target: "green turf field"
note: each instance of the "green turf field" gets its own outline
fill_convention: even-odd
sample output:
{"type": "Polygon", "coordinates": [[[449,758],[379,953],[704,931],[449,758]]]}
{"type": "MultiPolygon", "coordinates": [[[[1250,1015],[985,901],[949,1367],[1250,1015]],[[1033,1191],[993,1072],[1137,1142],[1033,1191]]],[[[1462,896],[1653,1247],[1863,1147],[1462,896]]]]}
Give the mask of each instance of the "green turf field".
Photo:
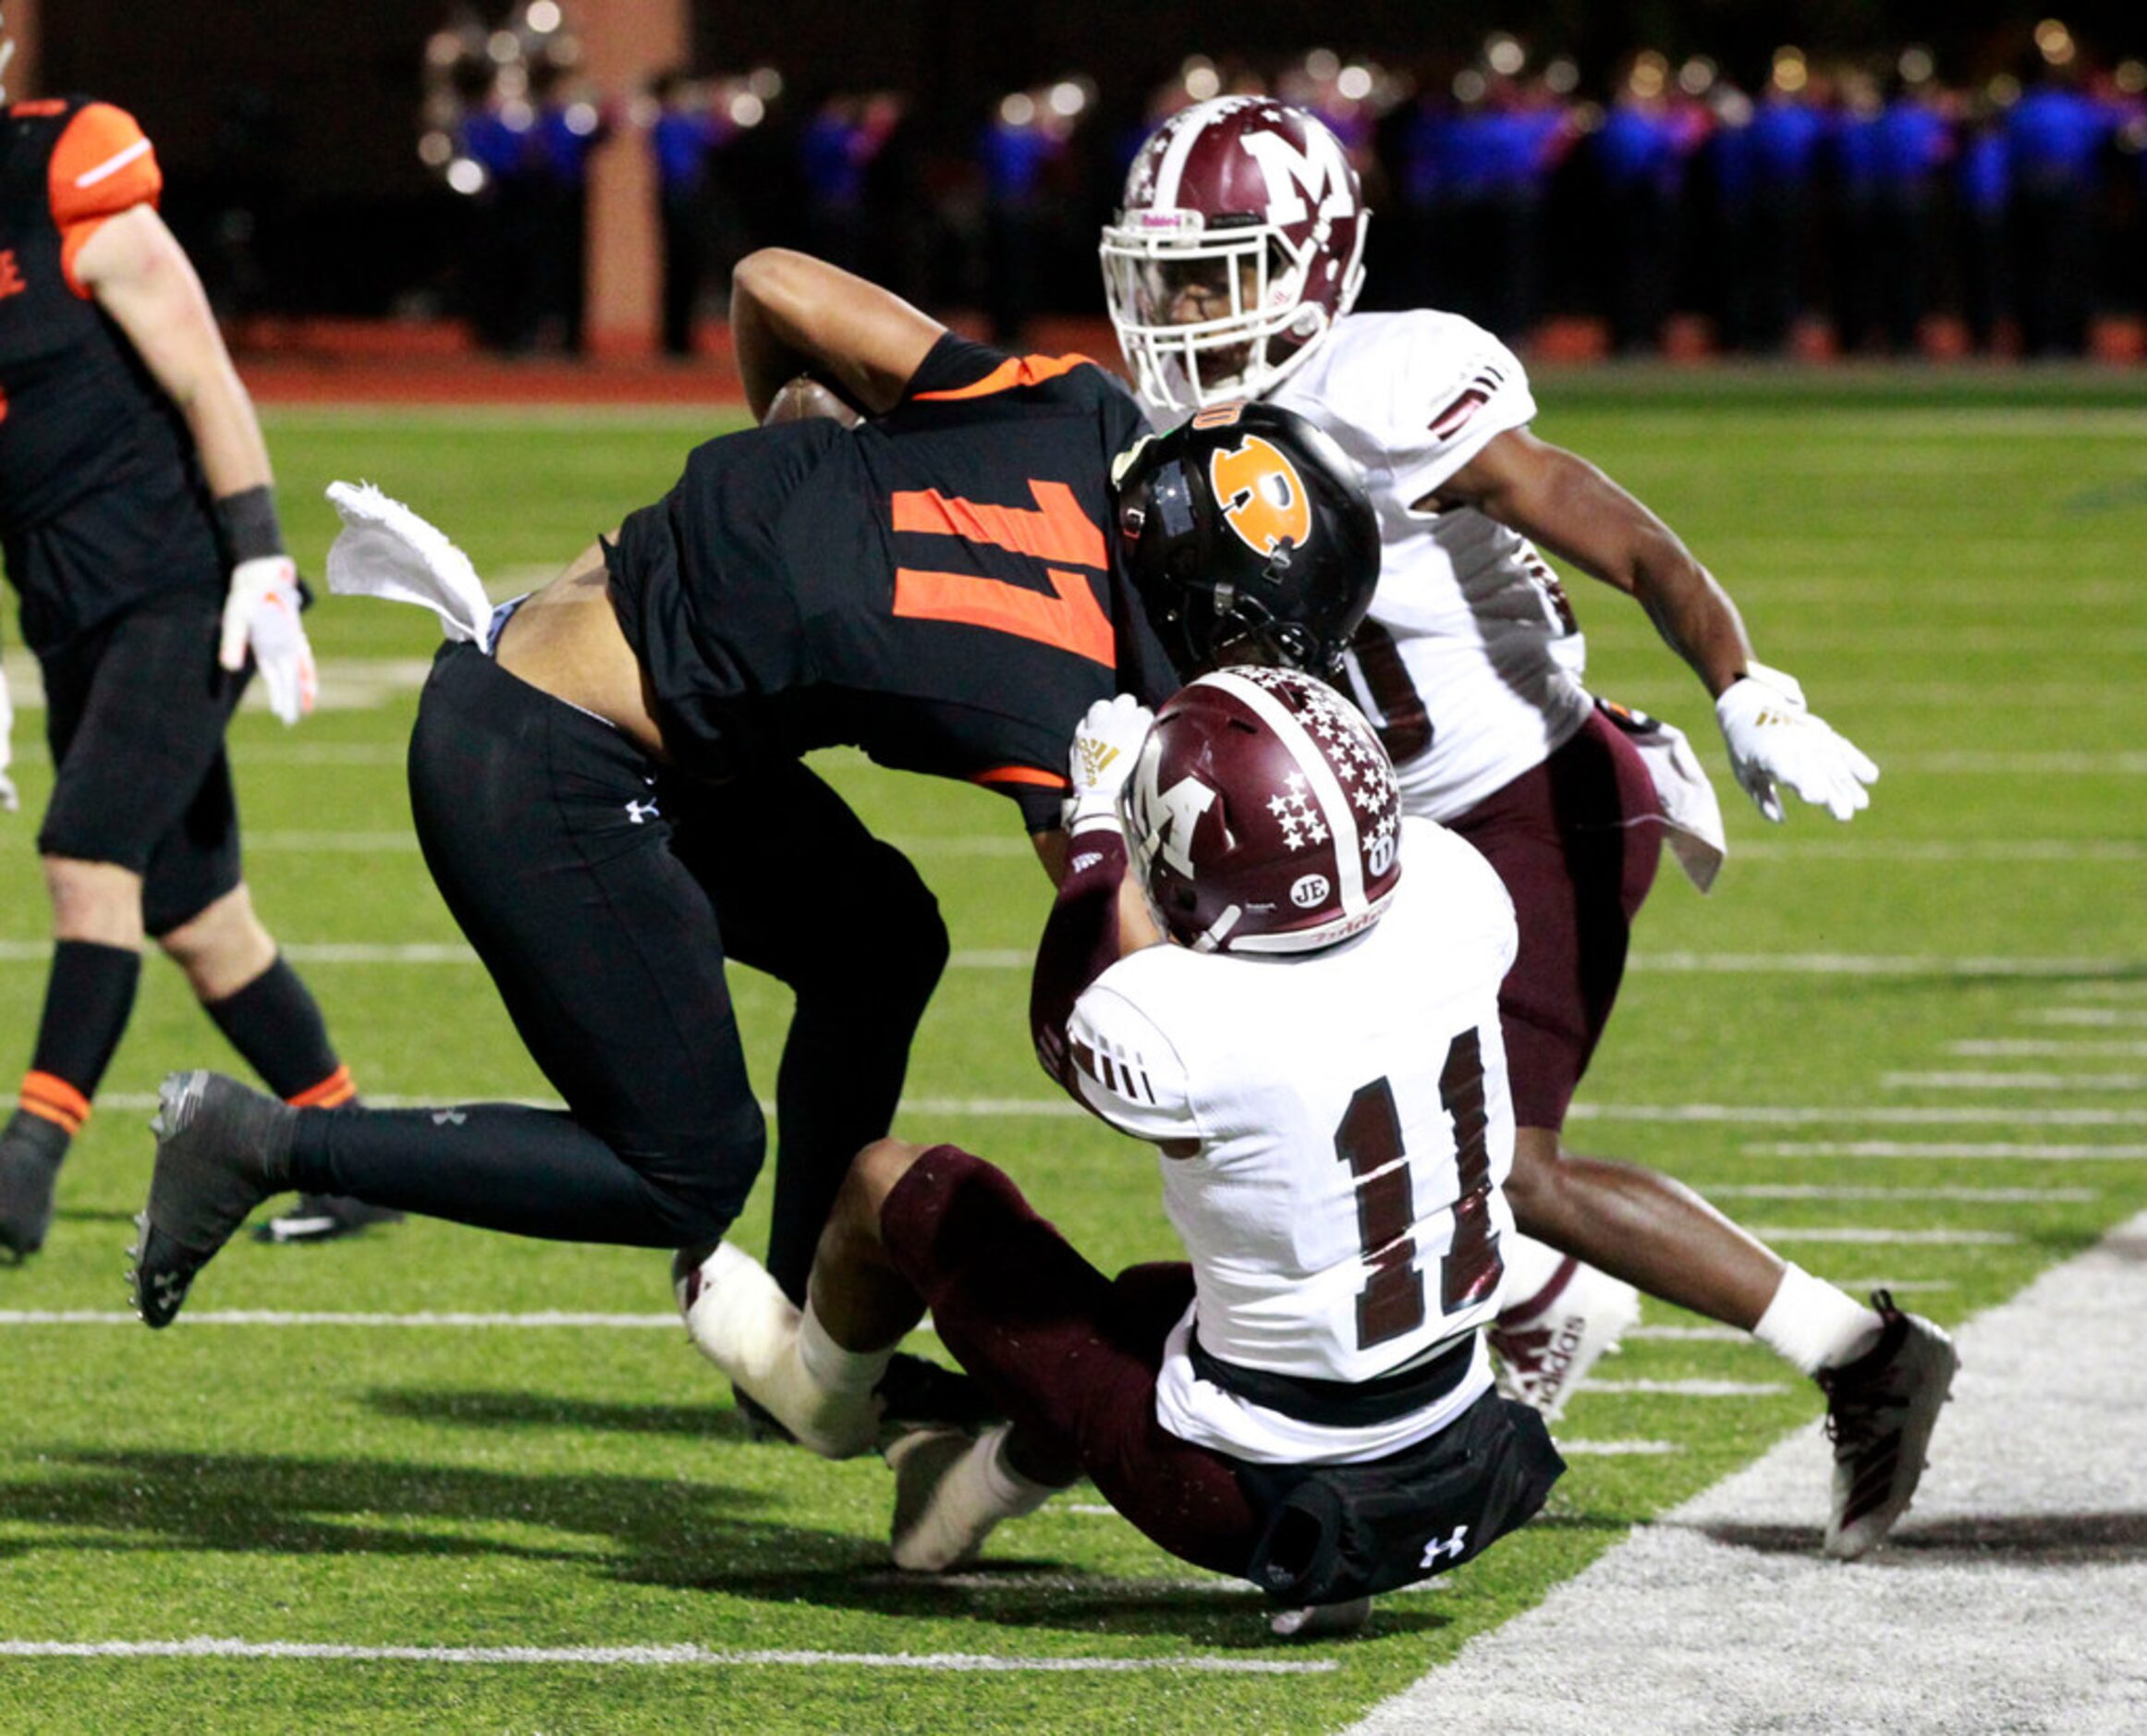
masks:
{"type": "MultiPolygon", "coordinates": [[[[158,1338],[123,1317],[122,1267],[149,1168],[148,1104],[165,1070],[232,1059],[167,967],[153,966],[99,1111],[65,1173],[52,1244],[0,1278],[0,1728],[1309,1731],[1334,1729],[1547,1590],[1627,1531],[1818,1414],[1817,1394],[1750,1345],[1651,1332],[1697,1324],[1658,1304],[1563,1425],[1573,1465],[1545,1519],[1438,1587],[1385,1599],[1365,1640],[1288,1651],[1267,1644],[1252,1596],[1162,1557],[1081,1491],[1003,1531],[982,1569],[945,1584],[909,1583],[884,1566],[885,1470],[745,1443],[723,1388],[683,1342],[659,1255],[520,1242],[423,1222],[317,1250],[235,1245],[201,1278],[183,1323],[158,1338]],[[536,1657],[23,1657],[24,1643],[163,1644],[201,1638],[323,1648],[533,1648],[536,1657]]],[[[1569,1132],[1577,1145],[1648,1161],[1690,1180],[1815,1271],[1958,1322],[2147,1204],[2147,385],[1785,378],[1607,373],[1541,386],[1543,434],[1591,454],[1664,511],[1736,592],[1762,652],[1885,768],[1872,811],[1846,828],[1808,808],[1768,828],[1729,783],[1704,698],[1628,604],[1577,580],[1596,688],[1687,726],[1718,776],[1734,856],[1708,900],[1666,869],[1641,924],[1634,970],[1569,1132]]],[[[331,600],[312,617],[328,703],[296,732],[250,711],[233,735],[258,902],[317,990],[364,1089],[404,1101],[548,1094],[433,891],[409,837],[400,765],[431,617],[385,605],[331,600]]],[[[1008,802],[832,756],[826,771],[872,824],[909,847],[945,906],[958,954],[917,1048],[900,1133],[958,1139],[1004,1165],[1101,1264],[1168,1253],[1152,1156],[1057,1103],[1027,1051],[1023,960],[1048,901],[1008,802]]],[[[297,548],[316,572],[330,528],[319,489],[335,476],[370,478],[445,526],[494,579],[535,579],[667,484],[699,423],[683,416],[278,414],[270,424],[297,548]]],[[[25,1062],[43,984],[43,907],[30,841],[49,778],[30,711],[17,728],[26,814],[0,820],[0,1069],[25,1062]]],[[[784,994],[742,972],[736,984],[757,1078],[772,1079],[784,994]]]]}

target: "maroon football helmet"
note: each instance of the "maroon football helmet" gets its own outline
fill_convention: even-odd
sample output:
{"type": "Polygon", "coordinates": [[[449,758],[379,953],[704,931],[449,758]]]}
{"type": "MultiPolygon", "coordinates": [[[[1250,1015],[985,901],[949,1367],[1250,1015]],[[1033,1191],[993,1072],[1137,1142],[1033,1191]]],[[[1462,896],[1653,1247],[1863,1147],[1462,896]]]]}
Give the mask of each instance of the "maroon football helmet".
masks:
{"type": "Polygon", "coordinates": [[[1160,415],[1180,414],[1230,398],[1260,397],[1299,365],[1358,298],[1367,217],[1357,176],[1338,138],[1315,116],[1270,97],[1228,96],[1196,104],[1175,115],[1149,138],[1130,166],[1118,219],[1104,229],[1101,251],[1108,309],[1144,401],[1160,415]]]}
{"type": "Polygon", "coordinates": [[[1335,690],[1305,673],[1279,668],[1235,667],[1202,676],[1162,706],[1118,800],[1133,867],[1161,923],[1174,942],[1202,952],[1290,953],[1323,947],[1370,927],[1384,912],[1399,880],[1400,796],[1391,762],[1364,717],[1335,690]]]}

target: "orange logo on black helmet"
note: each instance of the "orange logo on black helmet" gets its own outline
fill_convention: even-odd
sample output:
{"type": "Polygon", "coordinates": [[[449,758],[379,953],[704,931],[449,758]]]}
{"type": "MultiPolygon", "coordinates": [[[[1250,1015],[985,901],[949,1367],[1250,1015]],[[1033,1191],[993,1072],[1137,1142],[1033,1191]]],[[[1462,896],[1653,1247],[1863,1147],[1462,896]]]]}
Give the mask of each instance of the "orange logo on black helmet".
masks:
{"type": "Polygon", "coordinates": [[[1309,495],[1295,466],[1278,447],[1256,434],[1247,434],[1235,448],[1216,451],[1210,457],[1210,481],[1229,528],[1258,555],[1270,556],[1287,544],[1301,547],[1310,534],[1312,516],[1309,495]]]}

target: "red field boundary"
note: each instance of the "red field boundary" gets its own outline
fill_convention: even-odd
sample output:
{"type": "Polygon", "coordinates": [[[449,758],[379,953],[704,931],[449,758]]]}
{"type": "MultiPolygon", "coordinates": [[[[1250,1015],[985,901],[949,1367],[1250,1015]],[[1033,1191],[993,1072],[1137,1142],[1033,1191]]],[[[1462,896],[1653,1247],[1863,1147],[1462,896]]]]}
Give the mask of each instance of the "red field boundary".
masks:
{"type": "MultiPolygon", "coordinates": [[[[253,320],[234,328],[231,340],[244,377],[257,400],[267,404],[610,405],[740,407],[744,397],[725,325],[714,322],[701,327],[693,357],[678,359],[603,353],[579,359],[549,353],[511,358],[482,351],[465,326],[449,321],[253,320]]],[[[1036,321],[1025,346],[1037,353],[1083,353],[1108,366],[1120,366],[1115,334],[1102,318],[1036,321]]],[[[1586,364],[1608,355],[1607,333],[1593,321],[1553,321],[1535,333],[1525,352],[1532,364],[1586,364]]],[[[2092,328],[2089,356],[2094,362],[2137,365],[2147,359],[2147,325],[2137,320],[2104,317],[2092,328]]],[[[1673,320],[1665,332],[1664,361],[1703,367],[1716,359],[1702,321],[1673,320]]],[[[1966,336],[1955,322],[1928,321],[1920,350],[1928,361],[1966,360],[1966,336]]],[[[1839,359],[1824,327],[1799,329],[1792,350],[1798,359],[1820,364],[1839,359]]],[[[959,329],[979,330],[973,322],[957,319],[959,329]]]]}

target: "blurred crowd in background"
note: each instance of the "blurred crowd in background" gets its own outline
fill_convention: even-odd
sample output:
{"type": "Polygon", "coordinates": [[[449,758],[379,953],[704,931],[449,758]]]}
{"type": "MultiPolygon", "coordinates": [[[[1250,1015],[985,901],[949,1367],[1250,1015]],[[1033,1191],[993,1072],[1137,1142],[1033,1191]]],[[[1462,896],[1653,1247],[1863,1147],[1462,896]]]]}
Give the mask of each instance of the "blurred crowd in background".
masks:
{"type": "Polygon", "coordinates": [[[499,350],[579,349],[586,180],[592,151],[626,141],[652,154],[665,251],[664,344],[688,354],[703,322],[720,316],[727,267],[754,246],[798,245],[865,274],[931,307],[978,309],[997,338],[1014,341],[1035,316],[1100,312],[1094,246],[1139,141],[1177,106],[1222,93],[1269,92],[1318,112],[1352,151],[1373,211],[1365,307],[1433,305],[1461,311],[1517,342],[1562,327],[1622,352],[1717,349],[1763,353],[2080,353],[2098,316],[2147,311],[2147,61],[2090,51],[2055,18],[2038,26],[2006,68],[1968,86],[1916,44],[1851,60],[1787,44],[1752,68],[1639,50],[1616,66],[1586,67],[1499,32],[1464,66],[1398,68],[1317,48],[1276,65],[1189,59],[1159,89],[1108,92],[1080,71],[1000,97],[987,112],[927,127],[901,91],[799,92],[773,66],[705,76],[682,67],[640,92],[602,92],[580,79],[572,23],[556,0],[527,0],[502,24],[463,15],[428,43],[418,152],[462,209],[460,261],[440,296],[499,350]]]}

